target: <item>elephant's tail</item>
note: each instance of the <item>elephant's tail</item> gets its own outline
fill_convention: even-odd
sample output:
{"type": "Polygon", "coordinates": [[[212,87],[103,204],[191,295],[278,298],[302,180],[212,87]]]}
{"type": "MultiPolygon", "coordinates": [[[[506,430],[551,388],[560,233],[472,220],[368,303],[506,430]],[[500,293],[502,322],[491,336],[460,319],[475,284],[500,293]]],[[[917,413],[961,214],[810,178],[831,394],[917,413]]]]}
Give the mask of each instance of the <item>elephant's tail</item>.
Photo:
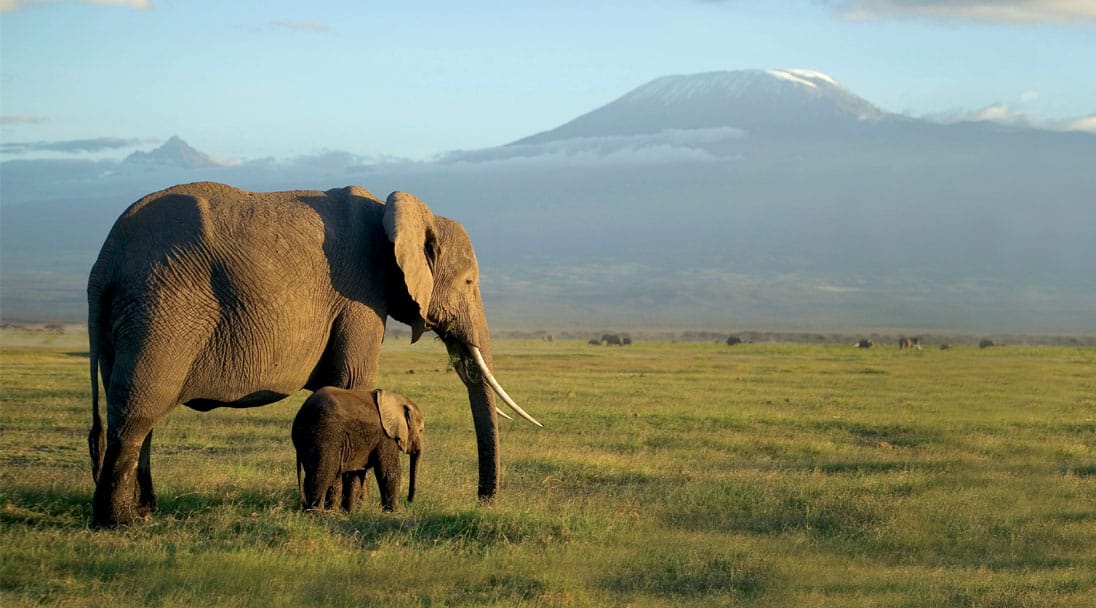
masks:
{"type": "MultiPolygon", "coordinates": [[[[94,282],[89,281],[88,294],[89,308],[88,325],[89,347],[89,372],[91,388],[92,422],[88,437],[89,452],[91,461],[93,480],[97,482],[103,464],[105,437],[105,430],[99,408],[99,378],[101,358],[107,355],[103,350],[106,345],[102,335],[103,328],[107,325],[109,294],[105,294],[94,282]]],[[[109,381],[104,372],[104,383],[109,381]]]]}
{"type": "Polygon", "coordinates": [[[97,482],[102,464],[103,453],[102,448],[105,438],[105,434],[99,409],[99,384],[97,376],[98,372],[98,357],[93,348],[90,357],[90,370],[92,405],[92,423],[88,438],[89,452],[91,460],[93,481],[97,482]]]}
{"type": "Polygon", "coordinates": [[[299,453],[296,458],[297,477],[300,500],[302,508],[307,508],[306,500],[303,483],[302,472],[303,467],[299,453]]]}

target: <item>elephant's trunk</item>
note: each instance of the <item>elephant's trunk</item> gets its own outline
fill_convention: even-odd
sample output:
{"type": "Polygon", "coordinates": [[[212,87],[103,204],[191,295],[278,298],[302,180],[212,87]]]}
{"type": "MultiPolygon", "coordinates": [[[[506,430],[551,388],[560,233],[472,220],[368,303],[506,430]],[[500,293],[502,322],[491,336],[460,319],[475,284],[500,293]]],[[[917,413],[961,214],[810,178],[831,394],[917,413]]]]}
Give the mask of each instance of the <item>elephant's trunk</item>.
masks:
{"type": "MultiPolygon", "coordinates": [[[[483,382],[477,365],[471,355],[471,344],[458,338],[445,340],[452,364],[467,389],[477,442],[479,473],[478,495],[481,501],[490,502],[496,493],[498,482],[499,466],[497,415],[494,393],[487,383],[483,382]]],[[[486,353],[486,357],[490,361],[490,348],[488,339],[480,338],[477,342],[486,353]]]]}
{"type": "Polygon", "coordinates": [[[408,495],[407,499],[408,503],[414,502],[413,501],[415,493],[417,472],[418,464],[421,453],[422,452],[417,451],[410,453],[410,467],[409,471],[410,475],[408,495]]]}
{"type": "Polygon", "coordinates": [[[488,502],[493,499],[498,485],[499,465],[497,416],[500,412],[495,405],[496,392],[517,413],[531,422],[540,426],[538,422],[517,406],[497,381],[491,372],[491,356],[489,339],[480,337],[476,344],[455,339],[445,340],[454,366],[467,389],[476,433],[479,461],[479,482],[478,495],[481,501],[488,502]]]}
{"type": "Polygon", "coordinates": [[[466,384],[477,440],[479,471],[478,495],[481,501],[491,502],[497,490],[499,470],[498,437],[497,419],[494,394],[487,384],[473,381],[468,376],[469,367],[475,369],[474,364],[470,366],[463,359],[459,367],[465,370],[461,375],[466,384]]]}

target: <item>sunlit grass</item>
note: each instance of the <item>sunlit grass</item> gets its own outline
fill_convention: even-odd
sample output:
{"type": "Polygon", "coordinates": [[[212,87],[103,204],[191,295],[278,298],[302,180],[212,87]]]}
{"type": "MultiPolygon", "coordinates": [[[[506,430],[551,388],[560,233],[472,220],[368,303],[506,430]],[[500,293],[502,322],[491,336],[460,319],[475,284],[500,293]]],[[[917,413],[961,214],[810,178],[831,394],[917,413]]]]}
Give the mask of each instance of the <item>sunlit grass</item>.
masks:
{"type": "Polygon", "coordinates": [[[491,507],[477,505],[475,447],[466,396],[438,342],[385,343],[380,383],[410,396],[425,410],[428,440],[416,502],[391,515],[379,510],[377,492],[353,515],[299,513],[290,424],[304,394],[262,409],[198,413],[180,407],[156,428],[152,460],[161,509],[151,521],[112,531],[90,530],[92,486],[85,445],[90,413],[86,349],[80,342],[15,346],[6,339],[0,357],[0,602],[5,606],[41,605],[404,606],[716,606],[1085,606],[1096,588],[1096,350],[1060,347],[953,348],[947,351],[860,350],[842,345],[638,343],[624,348],[595,347],[576,342],[498,341],[494,346],[498,379],[545,427],[502,421],[502,493],[491,507]]]}

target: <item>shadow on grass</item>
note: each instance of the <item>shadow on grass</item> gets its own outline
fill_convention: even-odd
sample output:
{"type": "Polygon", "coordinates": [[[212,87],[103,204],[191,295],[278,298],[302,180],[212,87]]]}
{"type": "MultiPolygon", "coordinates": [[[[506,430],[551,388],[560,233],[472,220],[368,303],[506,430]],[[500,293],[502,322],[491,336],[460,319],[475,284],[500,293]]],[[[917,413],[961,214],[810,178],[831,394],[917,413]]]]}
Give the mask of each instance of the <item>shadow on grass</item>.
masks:
{"type": "Polygon", "coordinates": [[[645,552],[641,555],[633,555],[612,569],[612,573],[601,580],[601,587],[622,596],[652,595],[660,597],[685,599],[730,594],[742,599],[756,598],[776,584],[777,572],[763,560],[754,559],[744,553],[698,549],[687,547],[664,547],[656,552],[645,552]]]}
{"type": "Polygon", "coordinates": [[[857,487],[849,484],[824,485],[789,482],[783,484],[723,486],[692,493],[681,503],[673,506],[662,515],[665,524],[675,528],[693,531],[741,532],[770,535],[799,532],[822,538],[856,538],[872,530],[885,519],[891,501],[876,495],[878,489],[857,487]]]}
{"type": "MultiPolygon", "coordinates": [[[[0,522],[4,525],[25,525],[33,527],[91,528],[93,490],[90,480],[86,489],[60,490],[40,490],[23,486],[8,487],[0,491],[0,522]]],[[[299,502],[294,491],[260,492],[227,487],[220,490],[178,494],[169,492],[159,494],[157,509],[148,520],[139,520],[135,525],[140,525],[146,521],[169,520],[184,522],[191,519],[207,518],[220,511],[248,516],[294,510],[299,502]]]]}
{"type": "Polygon", "coordinates": [[[473,552],[477,552],[495,547],[528,543],[548,544],[570,539],[580,533],[561,519],[526,513],[505,513],[486,508],[474,508],[462,511],[416,515],[383,513],[377,512],[347,516],[330,514],[319,515],[327,518],[330,531],[353,538],[362,548],[375,549],[387,541],[397,539],[402,543],[410,542],[423,547],[447,546],[473,552]]]}
{"type": "Polygon", "coordinates": [[[648,494],[661,482],[658,476],[641,471],[590,464],[540,458],[515,459],[509,466],[509,474],[514,478],[511,483],[527,485],[540,488],[550,487],[570,496],[588,496],[602,494],[620,495],[621,493],[648,494]]]}
{"type": "Polygon", "coordinates": [[[1059,473],[1063,475],[1087,478],[1096,476],[1096,464],[1082,464],[1059,468],[1059,473]]]}
{"type": "Polygon", "coordinates": [[[91,493],[74,490],[39,490],[16,487],[0,490],[0,524],[7,526],[23,525],[33,527],[82,528],[87,526],[91,518],[91,493]]]}
{"type": "Polygon", "coordinates": [[[897,424],[883,425],[869,425],[857,422],[840,420],[817,421],[812,425],[824,431],[839,430],[849,433],[857,443],[870,447],[893,448],[915,448],[924,447],[940,442],[940,433],[926,429],[897,424]]]}

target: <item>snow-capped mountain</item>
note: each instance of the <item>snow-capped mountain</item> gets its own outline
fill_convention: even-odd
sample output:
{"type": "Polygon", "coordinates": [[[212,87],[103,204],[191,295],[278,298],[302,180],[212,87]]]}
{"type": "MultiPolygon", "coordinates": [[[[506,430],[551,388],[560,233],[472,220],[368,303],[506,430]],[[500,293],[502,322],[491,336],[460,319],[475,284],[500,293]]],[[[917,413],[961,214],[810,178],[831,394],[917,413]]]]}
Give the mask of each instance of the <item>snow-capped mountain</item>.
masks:
{"type": "Polygon", "coordinates": [[[842,129],[858,122],[879,120],[888,117],[887,113],[842,87],[835,79],[819,72],[804,70],[769,69],[757,70],[724,71],[662,77],[642,85],[614,101],[551,130],[518,140],[511,145],[539,144],[563,139],[648,134],[671,130],[688,130],[730,127],[749,133],[779,134],[785,132],[842,129]]]}

